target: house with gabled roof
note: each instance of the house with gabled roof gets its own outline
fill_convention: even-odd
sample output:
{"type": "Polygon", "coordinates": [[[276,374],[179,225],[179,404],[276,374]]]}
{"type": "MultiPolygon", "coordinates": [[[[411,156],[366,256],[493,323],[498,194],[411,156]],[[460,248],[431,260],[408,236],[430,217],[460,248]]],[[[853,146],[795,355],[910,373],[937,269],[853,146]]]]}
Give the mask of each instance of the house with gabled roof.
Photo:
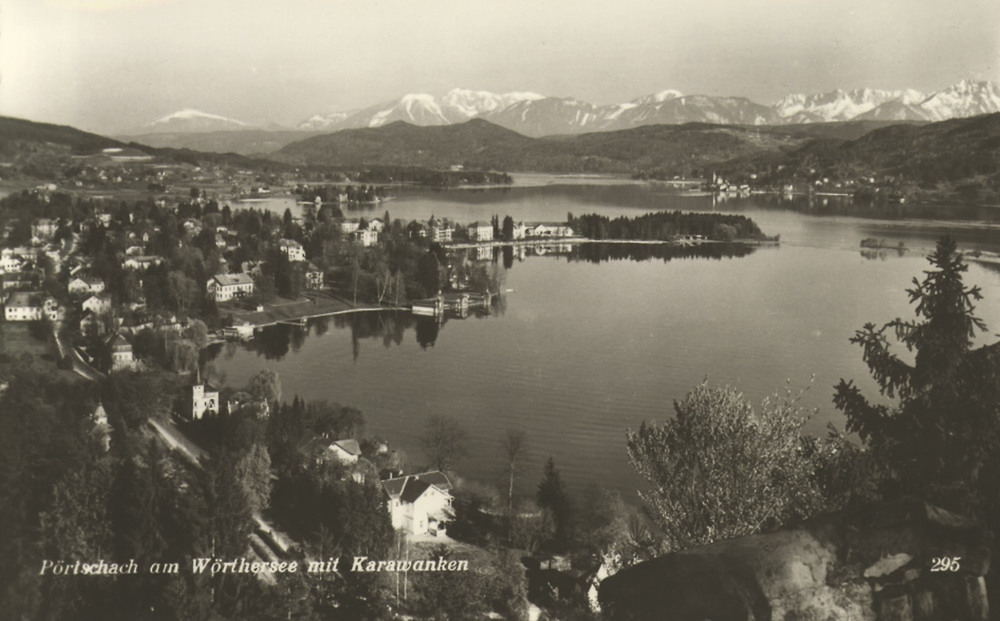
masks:
{"type": "Polygon", "coordinates": [[[253,294],[255,285],[254,281],[248,274],[242,273],[237,273],[233,274],[219,274],[214,276],[208,281],[206,286],[207,290],[214,298],[216,302],[222,302],[237,298],[249,296],[253,294]]]}
{"type": "Polygon", "coordinates": [[[305,260],[305,251],[301,244],[297,240],[283,238],[279,242],[279,250],[286,255],[290,262],[297,262],[305,260]]]}
{"type": "Polygon", "coordinates": [[[101,314],[107,312],[111,309],[111,303],[110,299],[96,295],[91,295],[81,304],[81,308],[85,311],[88,310],[96,314],[101,314]]]}
{"type": "Polygon", "coordinates": [[[425,535],[441,535],[445,533],[446,523],[453,518],[451,490],[453,486],[448,476],[438,470],[424,473],[387,479],[382,481],[383,490],[387,496],[387,508],[390,514],[393,528],[414,536],[425,535]]]}
{"type": "Polygon", "coordinates": [[[330,441],[326,435],[318,435],[300,444],[298,450],[305,458],[317,465],[336,463],[344,467],[344,478],[349,477],[358,483],[363,483],[365,479],[365,463],[360,458],[362,454],[360,445],[356,439],[345,439],[330,441]]]}
{"type": "Polygon", "coordinates": [[[110,370],[114,372],[134,369],[136,364],[131,343],[122,335],[116,333],[109,338],[107,342],[107,346],[110,356],[111,366],[110,370]]]}
{"type": "Polygon", "coordinates": [[[5,302],[5,317],[6,321],[38,321],[42,319],[43,315],[43,309],[44,295],[40,292],[23,291],[11,293],[5,302]]]}
{"type": "Polygon", "coordinates": [[[342,463],[347,464],[351,464],[356,463],[361,455],[361,449],[359,443],[354,439],[335,440],[328,448],[336,459],[342,463]]]}
{"type": "Polygon", "coordinates": [[[96,336],[102,336],[105,332],[105,324],[99,315],[89,310],[85,310],[81,316],[79,322],[79,330],[82,335],[87,336],[95,335],[96,336]]]}
{"type": "Polygon", "coordinates": [[[493,239],[493,234],[494,232],[492,224],[487,222],[474,222],[468,226],[468,235],[470,240],[477,241],[488,241],[493,239]]]}
{"type": "Polygon", "coordinates": [[[105,284],[103,280],[97,277],[82,275],[77,275],[70,280],[67,287],[68,291],[71,295],[80,295],[101,294],[105,289],[105,284]]]}

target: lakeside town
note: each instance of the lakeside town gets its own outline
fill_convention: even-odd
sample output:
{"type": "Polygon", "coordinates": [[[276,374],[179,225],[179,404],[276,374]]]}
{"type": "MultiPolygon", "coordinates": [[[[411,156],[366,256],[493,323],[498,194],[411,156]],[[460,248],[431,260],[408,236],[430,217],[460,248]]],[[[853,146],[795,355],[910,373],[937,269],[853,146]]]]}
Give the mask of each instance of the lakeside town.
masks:
{"type": "MultiPolygon", "coordinates": [[[[441,218],[408,222],[383,216],[347,218],[352,206],[387,203],[385,186],[315,183],[289,186],[301,216],[253,208],[254,201],[217,200],[212,191],[195,185],[182,192],[173,189],[179,180],[140,157],[115,151],[101,155],[108,168],[85,167],[68,189],[48,184],[8,192],[0,201],[0,222],[5,240],[0,256],[4,311],[0,395],[9,404],[43,395],[74,402],[51,413],[64,429],[51,439],[87,447],[80,467],[98,477],[67,493],[113,493],[119,484],[152,486],[167,498],[195,488],[220,522],[206,527],[218,541],[209,551],[219,558],[244,558],[250,565],[299,562],[305,568],[333,563],[343,554],[375,559],[375,580],[337,590],[336,607],[353,598],[362,609],[383,605],[401,611],[427,606],[436,587],[417,576],[399,592],[399,573],[382,554],[406,555],[405,575],[423,556],[495,576],[493,606],[523,607],[529,590],[540,604],[586,611],[597,605],[597,576],[607,572],[606,562],[589,551],[582,566],[568,553],[604,544],[570,539],[566,495],[554,465],[546,473],[548,489],[530,508],[515,508],[513,486],[524,439],[513,432],[503,440],[510,454],[510,486],[503,498],[483,506],[477,483],[465,481],[455,467],[462,433],[449,418],[428,419],[424,460],[409,461],[383,439],[365,434],[364,415],[350,407],[282,395],[280,377],[263,369],[245,386],[227,386],[216,377],[205,349],[223,340],[250,340],[261,327],[280,323],[302,325],[307,318],[396,310],[434,319],[490,312],[502,290],[493,266],[502,253],[517,261],[533,255],[568,254],[579,243],[598,241],[664,244],[675,248],[764,238],[746,217],[665,213],[633,220],[583,216],[561,223],[516,221],[508,216],[465,224],[441,218]],[[157,482],[145,478],[160,461],[172,474],[157,482]],[[341,521],[332,525],[323,507],[334,507],[341,521]],[[329,547],[329,536],[340,538],[334,553],[329,547]],[[112,476],[98,475],[94,468],[115,470],[112,476]]],[[[148,549],[138,531],[122,554],[175,567],[202,548],[148,549]]],[[[226,181],[225,195],[235,199],[260,198],[272,192],[262,181],[215,170],[211,179],[226,181]]],[[[610,496],[615,511],[600,510],[589,518],[597,531],[635,512],[610,496]]],[[[99,512],[121,532],[141,525],[105,506],[99,512]]],[[[268,571],[252,573],[259,589],[275,588],[281,577],[268,571]]],[[[139,510],[131,498],[116,506],[127,513],[139,510]]],[[[252,599],[228,604],[242,610],[252,599]]],[[[210,181],[196,174],[185,181],[210,181]]]]}
{"type": "MultiPolygon", "coordinates": [[[[371,431],[364,414],[353,406],[285,392],[277,372],[263,368],[244,382],[232,383],[214,366],[212,350],[225,341],[253,342],[265,327],[283,324],[299,330],[312,318],[372,316],[393,324],[395,313],[439,326],[447,319],[496,314],[504,305],[502,271],[531,256],[554,256],[575,260],[737,256],[779,241],[738,212],[641,212],[636,216],[568,215],[563,222],[520,220],[486,211],[471,224],[440,217],[409,221],[391,218],[393,191],[402,188],[383,173],[305,170],[256,171],[229,164],[169,164],[115,147],[79,160],[77,169],[58,163],[59,184],[12,181],[0,203],[4,313],[0,375],[8,441],[29,454],[9,470],[13,480],[41,468],[45,480],[26,489],[8,488],[18,540],[36,542],[18,553],[14,566],[47,568],[141,566],[150,571],[109,583],[77,599],[59,594],[65,585],[22,574],[26,592],[57,594],[45,605],[22,597],[21,605],[44,616],[136,614],[153,600],[166,618],[213,614],[226,618],[271,618],[299,607],[302,618],[468,618],[597,619],[633,602],[648,560],[735,536],[782,536],[778,526],[881,498],[874,488],[884,475],[849,438],[800,436],[796,407],[764,411],[787,436],[758,438],[751,426],[728,440],[754,442],[761,461],[794,469],[803,476],[731,483],[736,471],[721,469],[719,484],[699,495],[763,489],[754,502],[739,495],[718,500],[724,507],[751,506],[756,516],[728,520],[729,509],[694,527],[661,503],[697,500],[659,478],[667,470],[698,481],[700,474],[660,463],[678,451],[694,451],[692,463],[722,448],[660,438],[654,424],[628,434],[628,459],[638,473],[664,491],[637,506],[604,488],[569,489],[550,456],[536,485],[524,466],[527,435],[513,427],[493,440],[504,459],[501,487],[463,475],[467,432],[450,416],[428,415],[414,456],[371,431]],[[219,571],[184,571],[195,558],[219,571]],[[282,213],[272,210],[275,196],[284,200],[282,213]],[[192,592],[212,592],[212,598],[193,600],[192,592]]],[[[640,182],[682,195],[704,195],[719,201],[762,193],[902,204],[888,176],[835,181],[815,175],[777,186],[772,178],[711,173],[705,178],[640,182]]],[[[676,404],[679,441],[732,410],[753,412],[740,394],[702,384],[676,404]]],[[[863,238],[860,256],[876,258],[890,247],[885,239],[863,238]]],[[[863,571],[878,572],[878,584],[892,585],[896,575],[865,555],[863,571]]],[[[981,572],[960,601],[969,607],[986,596],[981,572]]],[[[459,180],[482,181],[476,171],[450,170],[459,180]]],[[[862,514],[844,522],[862,530],[873,528],[862,514]]],[[[509,176],[489,172],[493,187],[508,187],[509,176]]],[[[947,265],[954,250],[941,246],[937,265],[947,265]]],[[[934,545],[959,537],[948,529],[934,545]]],[[[976,559],[977,549],[962,548],[962,557],[976,559]]],[[[421,348],[435,339],[417,331],[421,348]]]]}

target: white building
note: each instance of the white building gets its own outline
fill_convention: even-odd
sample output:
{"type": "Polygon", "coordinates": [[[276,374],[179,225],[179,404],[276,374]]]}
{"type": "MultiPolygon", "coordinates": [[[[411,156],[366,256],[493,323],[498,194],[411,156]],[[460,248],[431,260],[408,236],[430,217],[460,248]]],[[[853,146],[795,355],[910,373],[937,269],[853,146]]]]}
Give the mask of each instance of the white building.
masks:
{"type": "Polygon", "coordinates": [[[290,262],[297,262],[305,260],[305,253],[303,247],[298,241],[287,239],[281,239],[279,243],[279,248],[288,258],[290,262]]]}
{"type": "Polygon", "coordinates": [[[10,294],[5,303],[5,317],[6,321],[37,321],[42,319],[43,315],[43,295],[39,292],[15,292],[10,294]]]}
{"type": "Polygon", "coordinates": [[[454,230],[451,226],[440,224],[431,225],[431,237],[432,241],[440,243],[447,242],[451,242],[454,230]]]}
{"type": "Polygon", "coordinates": [[[191,415],[192,419],[201,419],[207,411],[217,415],[219,411],[219,391],[209,384],[196,384],[191,387],[191,415]]]}
{"type": "Polygon", "coordinates": [[[359,230],[354,233],[355,238],[358,242],[358,243],[364,247],[371,247],[378,243],[378,232],[370,229],[365,229],[363,230],[359,230]]]}
{"type": "Polygon", "coordinates": [[[341,463],[346,464],[353,464],[357,462],[361,454],[361,449],[359,443],[354,439],[345,439],[343,440],[338,440],[330,444],[328,448],[334,458],[341,463]]]}
{"type": "Polygon", "coordinates": [[[161,262],[161,258],[153,255],[147,255],[143,256],[129,256],[123,263],[124,268],[132,270],[144,270],[150,267],[157,265],[161,262]]]}
{"type": "Polygon", "coordinates": [[[81,308],[86,311],[88,310],[98,315],[108,312],[111,308],[111,300],[95,295],[91,295],[81,304],[81,308]]]}
{"type": "Polygon", "coordinates": [[[310,262],[307,262],[305,273],[306,289],[322,289],[324,285],[324,272],[310,262]]]}
{"type": "Polygon", "coordinates": [[[573,236],[574,232],[569,226],[558,224],[538,224],[525,230],[528,237],[538,237],[542,238],[551,237],[568,237],[573,236]]]}
{"type": "Polygon", "coordinates": [[[116,334],[108,340],[108,345],[111,361],[111,371],[129,370],[135,368],[135,360],[131,343],[120,334],[116,334]]]}
{"type": "Polygon", "coordinates": [[[470,240],[479,241],[489,241],[493,239],[493,227],[491,223],[474,222],[468,226],[468,232],[470,240]]]}
{"type": "Polygon", "coordinates": [[[521,240],[526,238],[526,231],[528,227],[522,222],[516,222],[513,227],[512,236],[514,240],[521,240]]]}
{"type": "Polygon", "coordinates": [[[254,293],[254,281],[250,276],[244,273],[236,274],[223,274],[217,275],[208,281],[207,286],[208,292],[213,295],[216,302],[222,302],[251,295],[254,293]]]}
{"type": "Polygon", "coordinates": [[[38,243],[48,241],[55,235],[58,229],[58,222],[45,218],[41,218],[34,221],[31,226],[32,236],[32,241],[38,243]]]}
{"type": "Polygon", "coordinates": [[[103,280],[99,278],[88,276],[76,276],[69,281],[68,288],[68,292],[72,295],[90,295],[102,293],[105,289],[105,284],[103,280]]]}
{"type": "Polygon", "coordinates": [[[21,255],[16,253],[14,249],[9,248],[5,248],[0,255],[0,272],[7,273],[13,273],[20,272],[23,268],[25,264],[25,260],[21,255]]]}
{"type": "Polygon", "coordinates": [[[402,530],[410,535],[440,535],[445,533],[445,524],[453,518],[451,482],[444,473],[437,471],[389,479],[382,481],[383,489],[388,497],[387,506],[394,529],[402,530]]]}

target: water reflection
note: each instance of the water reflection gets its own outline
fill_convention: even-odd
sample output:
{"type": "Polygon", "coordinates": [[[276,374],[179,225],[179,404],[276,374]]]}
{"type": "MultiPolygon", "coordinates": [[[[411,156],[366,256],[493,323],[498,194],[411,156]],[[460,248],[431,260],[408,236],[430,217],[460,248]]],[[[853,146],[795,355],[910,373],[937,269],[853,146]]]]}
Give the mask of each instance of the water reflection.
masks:
{"type": "MultiPolygon", "coordinates": [[[[504,315],[509,299],[501,285],[490,298],[489,307],[450,310],[436,317],[416,316],[406,311],[359,312],[308,319],[305,323],[281,323],[263,327],[254,339],[242,345],[267,360],[282,360],[290,353],[298,352],[310,336],[323,336],[333,327],[340,330],[350,330],[353,360],[360,358],[362,340],[380,339],[384,348],[402,345],[408,331],[413,330],[417,342],[422,349],[433,348],[445,326],[450,320],[480,319],[493,315],[504,315]]],[[[585,243],[581,244],[549,244],[542,246],[508,246],[491,248],[491,254],[480,261],[494,262],[502,253],[504,267],[512,270],[516,258],[521,262],[530,257],[563,256],[570,262],[602,263],[612,261],[640,261],[686,259],[717,259],[746,257],[758,248],[743,244],[707,244],[692,246],[679,246],[656,244],[585,243]]],[[[217,358],[224,350],[227,360],[235,356],[239,345],[233,341],[209,351],[210,358],[217,358]]],[[[458,255],[465,257],[466,251],[458,251],[458,255]]]]}
{"type": "Polygon", "coordinates": [[[716,259],[746,257],[757,249],[757,245],[737,243],[712,243],[693,245],[676,245],[656,243],[641,244],[588,242],[584,243],[558,243],[538,245],[507,245],[456,251],[459,264],[465,260],[496,263],[500,254],[505,271],[512,269],[514,264],[535,256],[564,256],[570,261],[582,261],[594,263],[623,260],[640,261],[661,260],[665,262],[676,259],[716,259]]]}
{"type": "Polygon", "coordinates": [[[756,246],[735,243],[723,244],[706,244],[691,246],[680,246],[657,244],[617,244],[589,243],[576,246],[569,255],[569,260],[596,263],[618,260],[645,261],[656,259],[666,262],[676,259],[711,259],[736,258],[748,256],[757,250],[756,246]]]}
{"type": "MultiPolygon", "coordinates": [[[[381,338],[384,347],[402,344],[406,330],[412,328],[417,319],[408,312],[398,311],[385,311],[383,312],[362,312],[309,319],[305,325],[285,324],[276,324],[264,327],[258,332],[253,340],[245,344],[247,348],[268,360],[281,360],[290,352],[297,352],[310,335],[321,336],[329,331],[331,325],[338,329],[350,329],[353,355],[355,359],[360,355],[360,340],[371,338],[381,338]]],[[[227,357],[231,356],[227,348],[227,357]]]]}
{"type": "Polygon", "coordinates": [[[906,256],[907,250],[905,247],[899,247],[895,248],[862,248],[860,251],[860,255],[867,260],[879,260],[884,261],[891,256],[901,257],[906,256]]]}
{"type": "MultiPolygon", "coordinates": [[[[310,336],[322,336],[330,330],[331,326],[337,329],[350,331],[353,359],[358,360],[361,350],[361,342],[367,339],[380,340],[384,348],[401,345],[408,331],[414,330],[417,343],[423,348],[433,347],[443,326],[450,320],[486,317],[487,313],[468,313],[463,315],[448,313],[439,318],[415,316],[405,311],[384,311],[380,312],[361,312],[327,317],[311,318],[304,325],[290,324],[276,324],[263,327],[251,341],[241,345],[267,360],[282,360],[290,353],[298,352],[310,336]]],[[[210,356],[215,359],[224,352],[225,358],[234,358],[241,344],[232,341],[209,350],[210,356]]],[[[498,309],[506,303],[497,295],[494,304],[498,309]]]]}

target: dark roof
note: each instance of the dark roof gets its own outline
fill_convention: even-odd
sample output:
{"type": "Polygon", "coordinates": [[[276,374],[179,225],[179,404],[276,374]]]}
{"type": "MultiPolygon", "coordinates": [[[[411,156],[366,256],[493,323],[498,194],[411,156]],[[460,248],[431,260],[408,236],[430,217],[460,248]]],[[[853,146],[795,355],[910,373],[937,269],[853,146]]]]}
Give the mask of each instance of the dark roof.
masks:
{"type": "Polygon", "coordinates": [[[436,471],[414,475],[420,480],[439,488],[444,491],[448,491],[452,489],[452,484],[449,478],[443,472],[436,471]]]}
{"type": "Polygon", "coordinates": [[[406,482],[402,492],[400,495],[400,500],[411,503],[415,502],[431,485],[411,477],[406,482]]]}
{"type": "Polygon", "coordinates": [[[349,454],[354,455],[361,455],[361,449],[359,443],[354,439],[344,439],[333,442],[333,444],[337,446],[349,454]]]}
{"type": "Polygon", "coordinates": [[[109,337],[107,342],[108,346],[113,349],[124,348],[131,348],[131,345],[127,339],[120,334],[116,333],[109,337]]]}
{"type": "Polygon", "coordinates": [[[253,279],[248,275],[244,273],[238,273],[234,274],[220,274],[213,277],[216,282],[221,286],[244,285],[254,284],[253,279]]]}
{"type": "Polygon", "coordinates": [[[382,481],[383,488],[390,498],[398,498],[411,502],[420,496],[429,486],[433,486],[444,492],[452,490],[452,484],[446,475],[438,470],[424,473],[389,479],[382,481]]]}
{"type": "Polygon", "coordinates": [[[40,292],[29,291],[23,291],[11,293],[7,300],[5,305],[8,307],[36,307],[41,306],[42,301],[40,292]]]}
{"type": "Polygon", "coordinates": [[[383,490],[392,498],[397,498],[401,493],[408,477],[397,478],[389,479],[382,481],[383,490]]]}

